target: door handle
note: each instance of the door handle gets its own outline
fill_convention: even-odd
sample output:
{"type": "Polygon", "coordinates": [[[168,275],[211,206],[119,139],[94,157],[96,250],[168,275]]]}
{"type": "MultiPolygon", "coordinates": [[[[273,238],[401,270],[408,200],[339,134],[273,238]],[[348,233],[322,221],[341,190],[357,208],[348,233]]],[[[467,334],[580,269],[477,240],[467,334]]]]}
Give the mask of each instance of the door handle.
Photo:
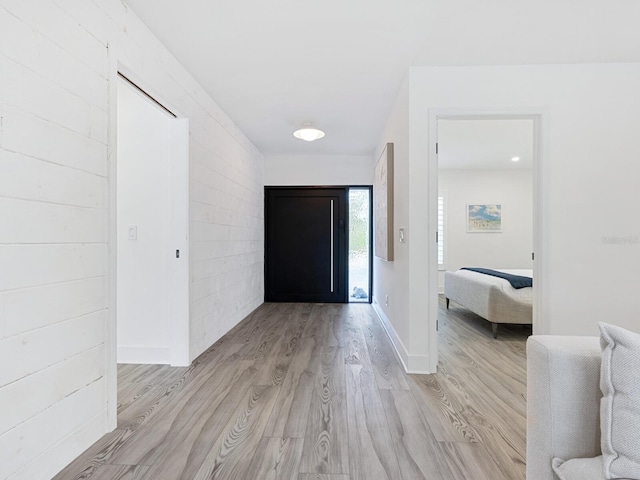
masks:
{"type": "Polygon", "coordinates": [[[334,200],[330,200],[330,207],[331,210],[330,215],[330,244],[331,242],[330,249],[330,290],[332,294],[334,291],[334,200]]]}

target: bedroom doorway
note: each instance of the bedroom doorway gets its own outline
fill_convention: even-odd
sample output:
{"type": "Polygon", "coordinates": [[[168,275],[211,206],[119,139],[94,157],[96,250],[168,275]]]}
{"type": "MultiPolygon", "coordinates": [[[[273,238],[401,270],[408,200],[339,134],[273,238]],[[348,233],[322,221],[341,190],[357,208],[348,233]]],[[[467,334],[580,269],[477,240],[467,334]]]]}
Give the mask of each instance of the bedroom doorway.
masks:
{"type": "MultiPolygon", "coordinates": [[[[445,271],[454,272],[464,267],[479,267],[497,270],[516,270],[519,275],[533,275],[536,263],[534,257],[540,220],[537,216],[540,142],[541,115],[516,115],[448,114],[434,115],[432,129],[436,139],[435,153],[429,167],[436,177],[435,207],[431,212],[436,238],[436,245],[432,253],[433,277],[438,293],[432,293],[430,313],[435,330],[438,324],[438,305],[445,291],[445,271]]],[[[490,337],[496,334],[496,325],[486,321],[482,326],[490,337]]],[[[529,293],[534,313],[530,316],[532,324],[535,317],[536,297],[532,289],[529,293]]],[[[456,303],[456,308],[474,310],[474,305],[463,305],[456,303]]],[[[539,277],[535,283],[539,289],[539,277]]]]}

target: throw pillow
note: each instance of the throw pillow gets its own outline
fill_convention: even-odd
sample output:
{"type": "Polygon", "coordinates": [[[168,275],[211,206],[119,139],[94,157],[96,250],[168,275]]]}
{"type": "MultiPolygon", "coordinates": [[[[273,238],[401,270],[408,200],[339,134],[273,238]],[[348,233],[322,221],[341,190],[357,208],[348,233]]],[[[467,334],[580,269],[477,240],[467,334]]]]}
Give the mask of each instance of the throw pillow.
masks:
{"type": "Polygon", "coordinates": [[[554,457],[552,465],[554,471],[560,480],[603,480],[602,456],[591,458],[579,458],[566,461],[554,457]]]}
{"type": "Polygon", "coordinates": [[[640,335],[619,327],[600,322],[599,326],[601,334],[602,360],[600,384],[603,395],[601,402],[601,443],[603,458],[604,477],[608,480],[622,478],[627,479],[640,480],[640,335]]]}

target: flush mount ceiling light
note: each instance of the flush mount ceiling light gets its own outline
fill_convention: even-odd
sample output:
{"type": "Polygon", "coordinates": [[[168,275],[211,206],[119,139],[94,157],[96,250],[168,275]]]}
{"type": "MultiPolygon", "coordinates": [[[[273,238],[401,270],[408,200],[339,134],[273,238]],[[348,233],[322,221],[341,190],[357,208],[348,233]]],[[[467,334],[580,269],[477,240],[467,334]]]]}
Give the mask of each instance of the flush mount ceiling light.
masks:
{"type": "Polygon", "coordinates": [[[512,162],[516,162],[520,161],[520,157],[515,156],[517,157],[512,157],[512,162]]]}
{"type": "Polygon", "coordinates": [[[308,124],[304,124],[302,128],[295,131],[293,134],[296,138],[304,140],[309,142],[317,140],[325,136],[325,132],[314,127],[313,128],[309,122],[308,124]]]}

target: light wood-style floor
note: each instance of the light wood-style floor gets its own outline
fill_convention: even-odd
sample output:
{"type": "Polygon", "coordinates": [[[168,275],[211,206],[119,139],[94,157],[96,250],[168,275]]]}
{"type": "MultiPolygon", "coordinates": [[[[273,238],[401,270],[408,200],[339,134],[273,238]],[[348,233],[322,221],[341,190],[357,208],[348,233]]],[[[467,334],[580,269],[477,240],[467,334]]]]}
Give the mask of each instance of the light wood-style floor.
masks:
{"type": "Polygon", "coordinates": [[[493,340],[489,323],[453,304],[447,313],[441,301],[440,324],[440,370],[436,375],[405,375],[371,306],[360,304],[264,304],[187,368],[160,366],[122,365],[119,369],[118,429],[102,438],[54,479],[131,480],[181,480],[204,479],[252,480],[421,480],[517,480],[525,478],[525,343],[530,327],[501,327],[498,340],[493,340]]]}

